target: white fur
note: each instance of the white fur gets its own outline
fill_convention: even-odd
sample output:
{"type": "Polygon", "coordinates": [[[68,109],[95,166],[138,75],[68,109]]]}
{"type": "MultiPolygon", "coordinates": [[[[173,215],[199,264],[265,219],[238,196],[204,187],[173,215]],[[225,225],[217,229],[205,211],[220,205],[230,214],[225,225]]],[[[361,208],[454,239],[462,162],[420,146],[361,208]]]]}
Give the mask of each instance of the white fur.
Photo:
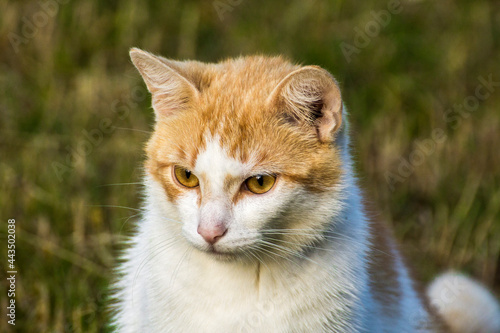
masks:
{"type": "Polygon", "coordinates": [[[437,308],[439,312],[446,320],[454,332],[473,333],[500,333],[500,307],[492,295],[484,287],[461,274],[455,273],[447,273],[440,276],[429,286],[428,293],[431,303],[437,308]]]}
{"type": "Polygon", "coordinates": [[[199,177],[204,200],[198,210],[196,191],[188,191],[174,204],[169,202],[161,185],[147,174],[145,181],[147,193],[143,218],[126,254],[121,268],[122,276],[116,285],[118,303],[114,323],[118,332],[359,332],[428,332],[422,326],[429,318],[414,289],[405,267],[396,249],[389,254],[396,257],[398,277],[403,300],[395,306],[395,313],[384,313],[371,293],[367,270],[369,242],[368,223],[361,204],[361,195],[354,178],[348,148],[347,128],[343,129],[336,139],[342,150],[343,167],[346,175],[336,189],[325,195],[311,194],[298,187],[278,181],[275,188],[267,194],[243,198],[234,206],[229,197],[239,189],[230,189],[228,194],[221,190],[227,175],[243,180],[251,175],[254,165],[241,163],[227,156],[219,137],[209,138],[206,150],[199,155],[193,172],[199,177]],[[332,237],[311,253],[284,258],[287,254],[276,251],[274,259],[259,263],[257,254],[246,254],[248,260],[219,260],[207,252],[207,245],[195,230],[201,218],[224,219],[229,223],[228,233],[215,244],[215,249],[221,252],[247,249],[261,238],[260,230],[283,209],[289,210],[284,219],[303,219],[325,225],[331,232],[332,237]]]}

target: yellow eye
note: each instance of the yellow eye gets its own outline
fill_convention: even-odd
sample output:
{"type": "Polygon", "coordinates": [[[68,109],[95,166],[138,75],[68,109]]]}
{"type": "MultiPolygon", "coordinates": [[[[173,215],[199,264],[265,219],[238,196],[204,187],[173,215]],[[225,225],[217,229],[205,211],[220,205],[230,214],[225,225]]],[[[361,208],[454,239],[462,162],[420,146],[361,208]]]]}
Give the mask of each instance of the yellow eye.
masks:
{"type": "Polygon", "coordinates": [[[272,188],[275,183],[276,179],[276,177],[268,175],[258,175],[247,179],[245,182],[247,189],[256,194],[262,194],[267,192],[272,188]]]}
{"type": "Polygon", "coordinates": [[[180,184],[189,188],[193,188],[199,185],[199,179],[187,169],[178,166],[174,166],[174,173],[175,177],[180,184]]]}

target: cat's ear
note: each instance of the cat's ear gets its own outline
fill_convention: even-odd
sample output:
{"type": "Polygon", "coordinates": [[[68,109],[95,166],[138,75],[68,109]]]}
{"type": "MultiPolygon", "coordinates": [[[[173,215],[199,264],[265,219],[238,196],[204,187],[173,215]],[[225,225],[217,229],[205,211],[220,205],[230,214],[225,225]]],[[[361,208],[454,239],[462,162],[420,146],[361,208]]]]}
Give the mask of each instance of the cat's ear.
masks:
{"type": "Polygon", "coordinates": [[[184,109],[191,103],[198,98],[199,91],[195,86],[185,75],[179,66],[180,62],[170,61],[164,58],[153,55],[145,51],[133,47],[130,51],[130,57],[135,66],[139,71],[152,95],[153,106],[157,116],[167,116],[178,110],[184,109]]]}
{"type": "Polygon", "coordinates": [[[318,135],[318,139],[322,142],[333,142],[335,134],[340,127],[342,119],[342,103],[340,90],[334,78],[328,71],[316,66],[307,66],[296,70],[288,75],[275,87],[268,100],[269,106],[282,112],[286,119],[299,125],[314,126],[318,135]]]}

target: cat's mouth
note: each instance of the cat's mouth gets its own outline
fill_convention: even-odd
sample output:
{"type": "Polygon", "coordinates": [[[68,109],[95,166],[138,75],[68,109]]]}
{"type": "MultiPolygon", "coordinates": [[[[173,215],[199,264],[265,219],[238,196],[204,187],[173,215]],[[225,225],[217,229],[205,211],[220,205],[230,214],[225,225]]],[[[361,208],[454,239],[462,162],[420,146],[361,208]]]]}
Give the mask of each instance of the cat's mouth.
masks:
{"type": "Polygon", "coordinates": [[[225,235],[231,239],[223,238],[214,243],[203,241],[198,237],[193,237],[193,233],[185,232],[185,237],[189,244],[197,250],[205,254],[211,258],[223,261],[229,261],[249,259],[255,257],[251,253],[254,251],[259,240],[258,235],[252,236],[247,234],[243,236],[239,237],[232,235],[225,235]]]}
{"type": "Polygon", "coordinates": [[[217,244],[207,244],[204,246],[198,246],[194,245],[195,248],[200,251],[217,260],[224,261],[235,261],[248,259],[250,255],[248,253],[250,248],[243,246],[235,247],[231,247],[221,246],[217,244]]]}
{"type": "Polygon", "coordinates": [[[209,249],[208,249],[204,251],[213,257],[218,260],[225,261],[230,261],[234,260],[238,257],[237,253],[231,252],[225,252],[218,250],[212,245],[210,245],[209,249]]]}

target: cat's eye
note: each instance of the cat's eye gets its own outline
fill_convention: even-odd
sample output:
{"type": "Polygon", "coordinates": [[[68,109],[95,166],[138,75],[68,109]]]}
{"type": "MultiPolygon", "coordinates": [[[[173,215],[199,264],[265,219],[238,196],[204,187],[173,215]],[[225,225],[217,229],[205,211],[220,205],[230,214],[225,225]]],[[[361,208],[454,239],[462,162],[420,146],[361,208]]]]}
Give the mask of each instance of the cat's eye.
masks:
{"type": "Polygon", "coordinates": [[[262,194],[268,192],[274,186],[276,179],[276,177],[269,175],[258,175],[248,178],[245,182],[246,186],[248,190],[256,194],[262,194]]]}
{"type": "Polygon", "coordinates": [[[190,171],[184,168],[175,165],[174,170],[174,175],[177,181],[182,185],[189,188],[193,188],[199,185],[199,179],[190,171]]]}

